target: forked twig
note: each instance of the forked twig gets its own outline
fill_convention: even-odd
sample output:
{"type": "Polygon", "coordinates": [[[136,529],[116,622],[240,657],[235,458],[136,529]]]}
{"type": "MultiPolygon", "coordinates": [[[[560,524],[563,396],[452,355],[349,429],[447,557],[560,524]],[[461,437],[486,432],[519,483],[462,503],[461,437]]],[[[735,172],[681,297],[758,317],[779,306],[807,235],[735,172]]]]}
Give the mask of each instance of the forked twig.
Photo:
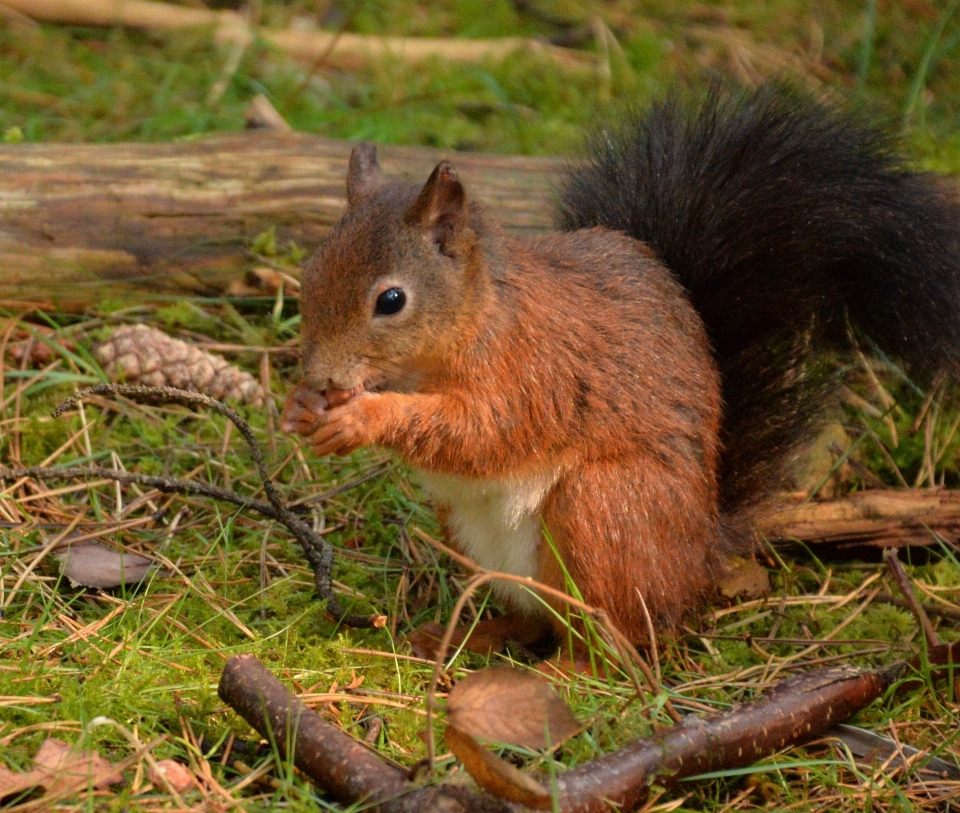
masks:
{"type": "Polygon", "coordinates": [[[67,410],[93,395],[123,395],[142,400],[164,403],[201,404],[228,418],[240,431],[251,450],[268,502],[253,499],[216,486],[171,478],[155,477],[92,466],[78,467],[36,467],[12,469],[0,467],[0,480],[27,478],[43,480],[97,477],[127,484],[134,483],[154,488],[164,493],[177,493],[204,496],[249,509],[282,523],[298,541],[313,572],[318,595],[326,601],[327,610],[338,622],[349,626],[370,628],[378,624],[381,617],[348,614],[332,589],[333,547],[288,508],[269,473],[261,450],[250,425],[237,413],[218,400],[204,394],[170,387],[155,387],[115,384],[101,384],[78,392],[60,404],[52,415],[58,418],[67,410]]]}
{"type": "Polygon", "coordinates": [[[914,591],[909,577],[899,559],[897,548],[886,548],[883,552],[884,559],[898,586],[905,598],[913,614],[922,628],[928,646],[932,647],[939,646],[941,642],[935,629],[914,591]]]}

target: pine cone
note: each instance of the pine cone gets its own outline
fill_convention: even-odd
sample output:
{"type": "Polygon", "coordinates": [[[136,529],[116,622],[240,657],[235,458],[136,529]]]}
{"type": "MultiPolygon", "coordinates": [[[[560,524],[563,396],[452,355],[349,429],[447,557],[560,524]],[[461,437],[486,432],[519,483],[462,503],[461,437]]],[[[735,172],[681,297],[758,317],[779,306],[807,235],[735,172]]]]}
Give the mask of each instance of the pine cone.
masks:
{"type": "Polygon", "coordinates": [[[97,346],[94,352],[95,357],[112,379],[121,379],[126,383],[150,386],[170,386],[203,393],[219,400],[236,400],[255,407],[264,406],[264,390],[251,375],[239,369],[220,356],[209,353],[144,324],[120,326],[109,338],[97,346]]]}

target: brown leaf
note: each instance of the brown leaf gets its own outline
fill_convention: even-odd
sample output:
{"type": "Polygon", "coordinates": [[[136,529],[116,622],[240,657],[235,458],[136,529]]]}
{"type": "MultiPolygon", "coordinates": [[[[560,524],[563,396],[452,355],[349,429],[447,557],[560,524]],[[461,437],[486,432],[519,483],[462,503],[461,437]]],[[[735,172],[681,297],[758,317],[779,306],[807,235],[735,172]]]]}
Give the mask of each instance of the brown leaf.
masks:
{"type": "Polygon", "coordinates": [[[39,785],[47,772],[32,770],[25,773],[19,773],[0,767],[0,800],[23,792],[39,785]]]}
{"type": "Polygon", "coordinates": [[[450,692],[447,702],[448,723],[476,739],[506,743],[536,749],[556,746],[578,732],[579,725],[570,710],[552,687],[542,676],[526,671],[504,668],[496,668],[477,671],[457,683],[450,692]]]}
{"type": "Polygon", "coordinates": [[[729,559],[726,564],[726,571],[720,582],[719,588],[723,596],[729,599],[738,597],[749,598],[758,598],[769,594],[770,588],[769,572],[753,558],[746,558],[735,556],[729,559]]]}
{"type": "Polygon", "coordinates": [[[47,778],[43,782],[49,792],[61,792],[71,790],[78,790],[89,786],[98,789],[105,789],[111,785],[121,783],[123,778],[108,761],[100,757],[97,751],[87,752],[78,752],[64,742],[52,738],[44,741],[35,757],[35,771],[40,770],[47,772],[47,778]]]}
{"type": "Polygon", "coordinates": [[[448,725],[445,735],[447,745],[481,788],[500,798],[535,809],[546,809],[551,807],[552,798],[548,790],[530,776],[523,773],[481,745],[469,735],[452,725],[448,725]]]}
{"type": "Polygon", "coordinates": [[[35,765],[30,771],[19,773],[0,768],[0,799],[40,786],[52,793],[67,793],[88,788],[103,789],[123,781],[122,775],[107,761],[96,752],[79,752],[60,740],[50,738],[44,742],[35,756],[35,765]]]}
{"type": "Polygon", "coordinates": [[[155,566],[155,561],[147,557],[118,550],[91,541],[72,545],[54,555],[60,560],[62,572],[74,587],[79,586],[101,588],[111,588],[127,584],[134,584],[143,580],[155,566]]]}
{"type": "Polygon", "coordinates": [[[160,788],[164,788],[168,785],[179,793],[189,790],[195,786],[195,779],[193,773],[181,763],[171,759],[165,759],[157,762],[155,766],[151,765],[148,769],[147,774],[149,781],[160,788]]]}

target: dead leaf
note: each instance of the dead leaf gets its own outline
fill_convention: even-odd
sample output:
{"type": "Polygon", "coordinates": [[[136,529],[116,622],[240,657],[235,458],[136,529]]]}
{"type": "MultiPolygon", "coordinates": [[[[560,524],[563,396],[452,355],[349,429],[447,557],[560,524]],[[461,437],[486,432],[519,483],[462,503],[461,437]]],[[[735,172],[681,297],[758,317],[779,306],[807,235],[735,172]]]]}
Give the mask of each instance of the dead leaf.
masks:
{"type": "Polygon", "coordinates": [[[40,784],[41,777],[37,775],[36,771],[32,771],[24,773],[19,773],[0,767],[0,801],[35,787],[40,784]]]}
{"type": "Polygon", "coordinates": [[[81,789],[89,786],[98,789],[105,789],[111,785],[122,783],[123,777],[108,761],[100,757],[97,751],[87,752],[78,752],[69,745],[59,740],[51,738],[44,741],[35,757],[35,770],[45,771],[49,778],[43,782],[49,792],[55,793],[81,789]]]}
{"type": "Polygon", "coordinates": [[[172,759],[163,759],[148,768],[147,774],[149,781],[159,788],[164,788],[169,784],[177,793],[182,793],[195,787],[195,779],[193,774],[186,766],[172,759]]]}
{"type": "Polygon", "coordinates": [[[726,563],[726,572],[720,581],[719,588],[722,595],[729,599],[740,597],[751,599],[768,595],[771,589],[768,571],[754,559],[732,556],[726,563]]]}
{"type": "Polygon", "coordinates": [[[122,775],[106,760],[100,757],[97,751],[76,751],[66,743],[53,738],[45,740],[34,758],[34,766],[30,771],[19,773],[0,768],[0,799],[40,786],[51,794],[67,794],[88,788],[103,789],[123,781],[122,775]]]}
{"type": "Polygon", "coordinates": [[[546,809],[551,807],[552,798],[548,790],[529,775],[523,773],[481,745],[469,735],[449,724],[445,733],[446,744],[481,788],[499,798],[535,809],[546,809]]]}
{"type": "Polygon", "coordinates": [[[148,576],[156,566],[155,561],[147,557],[118,550],[91,541],[75,544],[55,554],[61,564],[61,570],[72,586],[103,588],[109,588],[138,583],[148,576]]]}
{"type": "Polygon", "coordinates": [[[580,727],[570,710],[552,687],[542,676],[526,671],[504,668],[478,670],[457,683],[448,695],[447,706],[448,723],[466,734],[481,740],[506,743],[536,749],[557,746],[578,732],[580,727]]]}

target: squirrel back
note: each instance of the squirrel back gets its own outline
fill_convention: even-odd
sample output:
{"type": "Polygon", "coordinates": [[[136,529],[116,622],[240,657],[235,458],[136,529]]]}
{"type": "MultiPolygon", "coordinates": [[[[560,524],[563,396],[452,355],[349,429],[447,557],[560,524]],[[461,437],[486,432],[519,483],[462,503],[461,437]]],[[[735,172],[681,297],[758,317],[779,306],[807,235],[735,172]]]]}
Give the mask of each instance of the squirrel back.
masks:
{"type": "Polygon", "coordinates": [[[819,353],[847,343],[846,320],[922,380],[960,368],[960,338],[953,328],[960,313],[960,203],[930,175],[908,169],[892,138],[850,113],[776,83],[737,93],[714,91],[697,104],[673,93],[643,112],[630,114],[591,136],[583,158],[568,168],[561,184],[559,222],[567,230],[603,225],[645,242],[685,288],[707,331],[721,372],[724,409],[721,506],[729,514],[748,506],[780,485],[783,463],[820,413],[829,384],[815,362],[819,353]]]}

